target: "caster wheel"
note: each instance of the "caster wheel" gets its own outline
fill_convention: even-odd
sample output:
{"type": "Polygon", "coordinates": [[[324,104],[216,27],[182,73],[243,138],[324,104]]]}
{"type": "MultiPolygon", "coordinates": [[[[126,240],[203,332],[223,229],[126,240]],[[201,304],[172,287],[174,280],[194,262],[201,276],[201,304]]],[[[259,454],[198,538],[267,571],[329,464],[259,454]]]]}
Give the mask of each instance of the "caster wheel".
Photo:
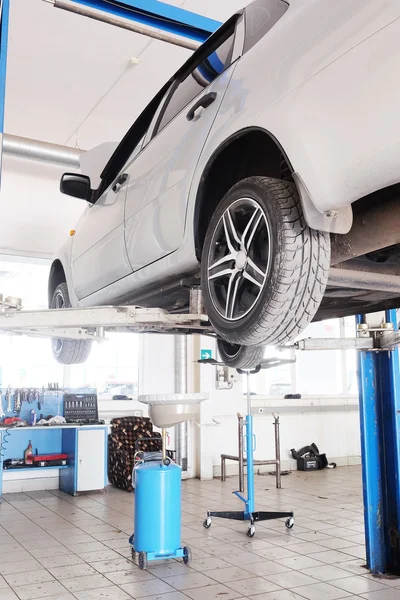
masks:
{"type": "Polygon", "coordinates": [[[132,546],[131,551],[131,555],[133,560],[135,560],[136,556],[136,552],[134,548],[132,546]]]}
{"type": "Polygon", "coordinates": [[[170,458],[165,458],[163,461],[164,466],[169,466],[171,462],[170,458]]]}
{"type": "Polygon", "coordinates": [[[186,546],[183,549],[183,561],[185,565],[189,565],[190,564],[192,559],[192,555],[190,547],[186,546]]]}
{"type": "Polygon", "coordinates": [[[293,528],[295,522],[294,517],[290,517],[286,520],[285,524],[286,528],[291,529],[293,528]]]}
{"type": "Polygon", "coordinates": [[[146,552],[140,552],[139,555],[139,567],[141,570],[145,570],[147,567],[147,556],[146,552]]]}
{"type": "Polygon", "coordinates": [[[254,537],[255,533],[255,527],[256,526],[252,525],[248,528],[247,532],[247,536],[251,538],[254,537]]]}
{"type": "Polygon", "coordinates": [[[212,518],[208,517],[203,521],[203,527],[207,529],[208,529],[211,527],[212,521],[211,523],[211,519],[212,518]]]}

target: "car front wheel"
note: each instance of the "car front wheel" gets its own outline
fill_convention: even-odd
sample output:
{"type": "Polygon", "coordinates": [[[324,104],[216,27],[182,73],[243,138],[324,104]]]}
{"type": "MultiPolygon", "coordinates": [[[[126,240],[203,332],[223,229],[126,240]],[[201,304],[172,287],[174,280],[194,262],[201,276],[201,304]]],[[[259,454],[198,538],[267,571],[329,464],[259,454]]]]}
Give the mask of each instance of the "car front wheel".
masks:
{"type": "Polygon", "coordinates": [[[209,224],[204,243],[201,268],[203,300],[209,319],[219,336],[232,344],[255,346],[284,344],[294,339],[312,320],[322,300],[328,278],[330,261],[330,234],[310,229],[305,222],[297,189],[293,183],[260,176],[255,176],[243,180],[230,189],[218,206],[209,224]]]}
{"type": "MultiPolygon", "coordinates": [[[[77,340],[61,339],[52,338],[52,352],[55,359],[62,364],[77,364],[84,363],[87,359],[90,353],[92,344],[92,340],[77,340]]],[[[67,284],[64,282],[57,286],[53,294],[50,309],[60,309],[71,308],[71,306],[67,284]]]]}

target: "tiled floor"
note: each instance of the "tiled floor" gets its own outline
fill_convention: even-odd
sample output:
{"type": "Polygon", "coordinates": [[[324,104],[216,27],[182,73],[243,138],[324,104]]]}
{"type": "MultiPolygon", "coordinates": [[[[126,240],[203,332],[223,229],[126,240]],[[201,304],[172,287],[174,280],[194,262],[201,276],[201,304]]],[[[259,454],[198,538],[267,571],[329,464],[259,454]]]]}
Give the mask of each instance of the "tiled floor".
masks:
{"type": "Polygon", "coordinates": [[[205,530],[201,525],[207,510],[240,509],[240,502],[231,494],[238,482],[231,477],[226,483],[191,480],[183,482],[182,537],[193,553],[193,562],[189,568],[176,560],[150,564],[148,571],[141,571],[130,559],[128,537],[132,532],[133,495],[111,488],[107,494],[95,494],[74,498],[59,492],[39,492],[6,495],[0,507],[0,599],[117,600],[146,598],[150,600],[229,600],[249,598],[253,600],[338,600],[342,598],[372,600],[400,600],[400,579],[377,579],[369,575],[364,566],[363,524],[360,468],[350,467],[307,474],[296,472],[283,478],[283,490],[275,490],[273,476],[256,476],[256,508],[260,510],[296,510],[296,526],[289,532],[281,520],[258,523],[254,539],[247,539],[245,523],[215,519],[210,530],[205,530]]]}

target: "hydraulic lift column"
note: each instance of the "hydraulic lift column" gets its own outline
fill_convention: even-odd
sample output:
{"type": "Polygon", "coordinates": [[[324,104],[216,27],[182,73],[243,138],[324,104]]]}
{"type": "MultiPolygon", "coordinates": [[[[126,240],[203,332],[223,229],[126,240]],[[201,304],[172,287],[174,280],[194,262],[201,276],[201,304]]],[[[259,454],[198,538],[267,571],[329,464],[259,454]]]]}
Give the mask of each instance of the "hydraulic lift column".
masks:
{"type": "MultiPolygon", "coordinates": [[[[400,373],[399,352],[397,348],[374,352],[362,350],[358,354],[361,442],[365,529],[367,564],[372,573],[384,573],[400,575],[400,373]]],[[[386,323],[392,323],[395,331],[397,330],[397,310],[388,310],[386,314],[386,323]]],[[[362,317],[357,317],[357,322],[362,323],[362,317]]]]}

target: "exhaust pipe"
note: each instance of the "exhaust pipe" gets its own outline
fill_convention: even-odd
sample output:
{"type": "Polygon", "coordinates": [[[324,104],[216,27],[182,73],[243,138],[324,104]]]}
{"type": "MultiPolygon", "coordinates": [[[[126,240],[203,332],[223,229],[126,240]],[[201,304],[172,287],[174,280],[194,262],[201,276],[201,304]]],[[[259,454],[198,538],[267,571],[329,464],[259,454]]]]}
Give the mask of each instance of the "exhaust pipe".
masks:
{"type": "Polygon", "coordinates": [[[329,272],[328,286],[385,292],[395,296],[400,296],[400,276],[390,275],[381,273],[364,271],[355,271],[339,268],[331,268],[329,272]]]}
{"type": "Polygon", "coordinates": [[[393,187],[368,197],[368,206],[362,201],[354,205],[354,218],[352,227],[348,234],[343,235],[337,234],[331,234],[331,265],[333,266],[345,261],[400,243],[400,196],[393,197],[393,187]],[[386,195],[390,196],[388,200],[384,200],[386,195]]]}

